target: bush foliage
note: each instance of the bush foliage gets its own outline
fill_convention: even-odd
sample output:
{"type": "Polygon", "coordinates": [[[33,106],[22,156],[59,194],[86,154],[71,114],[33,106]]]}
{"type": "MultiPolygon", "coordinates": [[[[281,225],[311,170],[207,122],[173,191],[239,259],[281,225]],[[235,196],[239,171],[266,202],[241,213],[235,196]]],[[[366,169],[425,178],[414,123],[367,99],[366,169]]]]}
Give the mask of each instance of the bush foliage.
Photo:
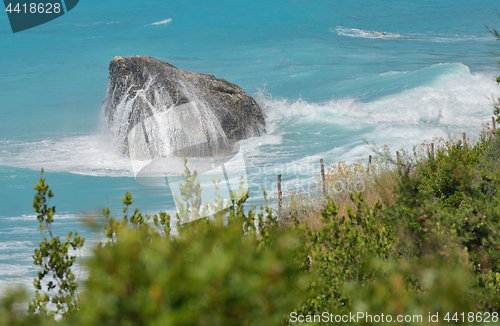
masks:
{"type": "MultiPolygon", "coordinates": [[[[30,314],[23,314],[16,302],[25,298],[21,292],[12,292],[1,300],[0,325],[267,325],[292,324],[300,318],[310,324],[329,324],[323,314],[343,315],[354,314],[423,316],[406,324],[429,324],[429,315],[439,314],[439,322],[448,324],[444,317],[452,318],[454,313],[480,313],[492,315],[500,311],[500,191],[500,171],[499,167],[500,137],[491,138],[486,132],[474,146],[450,142],[433,153],[429,153],[410,168],[394,168],[392,175],[392,195],[368,204],[361,192],[350,195],[351,205],[340,215],[338,206],[329,197],[321,210],[321,224],[315,228],[293,215],[291,224],[279,224],[274,211],[268,207],[245,209],[246,195],[211,217],[176,226],[174,235],[169,214],[161,212],[155,216],[144,215],[137,209],[129,213],[133,200],[129,192],[123,199],[124,208],[122,220],[111,217],[108,209],[104,210],[106,241],[98,246],[86,264],[89,274],[79,294],[70,269],[75,259],[68,254],[68,247],[80,248],[84,240],[71,232],[63,243],[49,231],[56,208],[48,208],[46,198],[54,196],[42,176],[37,186],[34,207],[51,238],[45,239],[35,251],[35,263],[43,268],[35,281],[36,297],[30,304],[30,314]],[[47,285],[51,291],[39,295],[42,285],[40,280],[52,272],[55,281],[47,285]]],[[[187,200],[198,197],[196,174],[186,173],[183,187],[194,191],[187,200]]],[[[359,319],[355,324],[372,324],[369,319],[359,319]]]]}

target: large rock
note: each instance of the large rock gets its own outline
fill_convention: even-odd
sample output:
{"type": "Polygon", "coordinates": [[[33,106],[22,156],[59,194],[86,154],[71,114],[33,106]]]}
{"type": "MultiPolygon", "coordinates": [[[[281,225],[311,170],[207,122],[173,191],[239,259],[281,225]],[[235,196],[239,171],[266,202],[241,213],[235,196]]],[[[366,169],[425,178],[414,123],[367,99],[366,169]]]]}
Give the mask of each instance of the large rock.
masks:
{"type": "Polygon", "coordinates": [[[255,136],[259,136],[265,133],[265,123],[262,110],[251,96],[247,95],[240,87],[225,80],[216,78],[212,75],[201,74],[179,69],[172,65],[147,56],[122,57],[117,56],[110,62],[108,92],[102,108],[104,117],[119,146],[124,153],[133,155],[135,159],[150,159],[167,156],[173,153],[184,156],[214,156],[231,150],[236,141],[255,136]]]}

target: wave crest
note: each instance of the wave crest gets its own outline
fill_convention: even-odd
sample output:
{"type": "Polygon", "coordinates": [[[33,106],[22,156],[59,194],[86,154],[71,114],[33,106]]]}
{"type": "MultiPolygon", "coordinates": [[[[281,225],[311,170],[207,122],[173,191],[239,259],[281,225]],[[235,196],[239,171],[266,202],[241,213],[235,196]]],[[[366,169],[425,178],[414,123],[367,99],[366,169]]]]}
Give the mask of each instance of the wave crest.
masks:
{"type": "Polygon", "coordinates": [[[150,26],[161,25],[170,23],[172,20],[173,19],[170,18],[160,21],[145,25],[146,26],[150,26]]]}
{"type": "Polygon", "coordinates": [[[333,32],[336,31],[339,35],[352,37],[367,38],[374,39],[378,38],[380,39],[403,38],[410,38],[410,36],[406,36],[399,34],[395,33],[383,32],[373,31],[369,31],[353,28],[347,28],[338,26],[334,29],[329,30],[333,32]]]}

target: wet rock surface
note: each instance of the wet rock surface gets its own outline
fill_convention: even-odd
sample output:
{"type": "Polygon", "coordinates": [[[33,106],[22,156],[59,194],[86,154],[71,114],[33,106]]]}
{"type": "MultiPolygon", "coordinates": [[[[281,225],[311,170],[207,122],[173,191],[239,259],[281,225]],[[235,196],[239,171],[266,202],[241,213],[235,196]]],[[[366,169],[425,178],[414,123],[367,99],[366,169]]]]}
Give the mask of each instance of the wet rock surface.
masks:
{"type": "Polygon", "coordinates": [[[265,134],[265,123],[262,111],[258,104],[238,86],[216,76],[181,70],[170,64],[145,55],[133,57],[116,57],[110,62],[108,90],[102,111],[112,133],[117,138],[117,144],[125,154],[133,153],[146,158],[162,157],[171,153],[188,156],[212,156],[231,149],[236,141],[265,134]]]}

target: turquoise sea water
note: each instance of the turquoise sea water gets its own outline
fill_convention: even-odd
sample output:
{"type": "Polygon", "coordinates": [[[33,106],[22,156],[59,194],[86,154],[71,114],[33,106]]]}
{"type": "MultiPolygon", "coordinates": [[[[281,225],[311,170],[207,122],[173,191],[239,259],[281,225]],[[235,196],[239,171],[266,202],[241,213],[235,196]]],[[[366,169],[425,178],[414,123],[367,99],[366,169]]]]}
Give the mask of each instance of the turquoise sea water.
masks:
{"type": "MultiPolygon", "coordinates": [[[[500,97],[500,88],[492,78],[500,74],[493,51],[500,52],[500,45],[483,25],[500,28],[499,1],[304,1],[138,1],[134,2],[85,0],[69,13],[47,24],[16,34],[12,34],[5,12],[0,17],[0,289],[19,280],[29,285],[34,274],[31,255],[41,238],[32,208],[33,188],[42,167],[55,195],[57,229],[61,234],[84,227],[83,216],[97,212],[108,205],[117,213],[125,191],[131,191],[137,206],[148,212],[174,209],[170,189],[141,186],[134,180],[129,158],[116,153],[109,138],[102,130],[100,116],[101,104],[106,95],[109,62],[116,56],[148,55],[169,62],[182,69],[211,74],[237,84],[256,99],[265,112],[268,135],[243,141],[242,150],[256,199],[259,188],[272,188],[276,174],[281,172],[290,187],[304,185],[317,170],[317,162],[322,157],[327,163],[340,160],[352,161],[372,153],[364,140],[395,149],[410,148],[420,141],[466,133],[475,134],[492,116],[492,97],[500,97]]],[[[97,235],[88,230],[83,233],[93,242],[97,235]]]]}

